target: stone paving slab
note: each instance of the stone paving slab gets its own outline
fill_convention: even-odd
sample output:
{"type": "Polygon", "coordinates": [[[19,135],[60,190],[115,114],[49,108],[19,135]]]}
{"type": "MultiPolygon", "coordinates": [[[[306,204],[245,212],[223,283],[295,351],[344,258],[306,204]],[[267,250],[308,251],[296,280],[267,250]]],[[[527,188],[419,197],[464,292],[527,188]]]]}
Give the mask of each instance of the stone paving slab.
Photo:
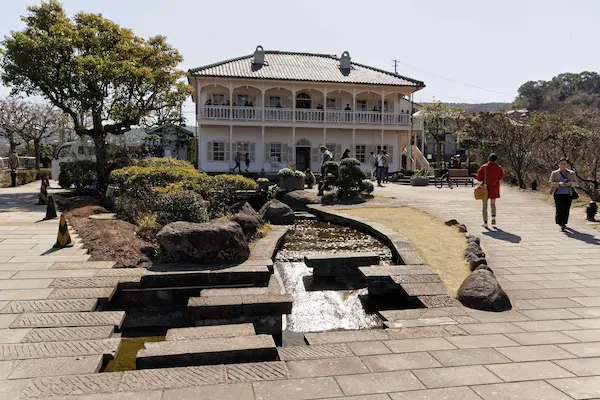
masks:
{"type": "Polygon", "coordinates": [[[100,354],[111,356],[115,355],[120,345],[120,339],[104,339],[100,340],[92,340],[59,342],[52,342],[13,344],[6,344],[0,345],[0,360],[11,360],[34,359],[52,357],[65,357],[95,355],[100,354]]]}
{"type": "Polygon", "coordinates": [[[35,313],[56,312],[76,312],[93,311],[97,304],[97,300],[93,299],[75,299],[71,300],[44,300],[22,301],[12,301],[2,309],[0,309],[0,313],[22,313],[31,312],[35,313]]]}
{"type": "MultiPolygon", "coordinates": [[[[482,400],[479,396],[468,387],[445,387],[447,388],[435,389],[431,389],[394,393],[390,394],[391,400],[482,400]]],[[[383,397],[379,399],[373,398],[373,400],[385,400],[389,398],[383,397]]],[[[367,400],[367,398],[363,399],[367,400]]]]}
{"type": "Polygon", "coordinates": [[[253,324],[247,323],[249,324],[237,324],[184,328],[168,329],[165,340],[168,341],[189,340],[211,338],[217,338],[221,337],[225,338],[230,337],[249,336],[256,335],[255,329],[253,324]]]}
{"type": "Polygon", "coordinates": [[[574,375],[568,371],[549,361],[536,361],[532,362],[503,364],[488,365],[485,367],[506,382],[527,381],[540,380],[558,378],[573,377],[574,375]]]}
{"type": "Polygon", "coordinates": [[[257,382],[253,384],[254,392],[257,400],[279,400],[284,399],[289,400],[312,399],[338,397],[344,395],[334,377],[322,377],[320,378],[311,378],[282,380],[263,382],[257,382]]]}
{"type": "Polygon", "coordinates": [[[110,300],[114,294],[116,290],[116,285],[108,287],[92,288],[79,288],[59,289],[55,289],[49,294],[48,299],[95,299],[110,300]]]}
{"type": "Polygon", "coordinates": [[[527,382],[503,383],[486,385],[472,386],[471,389],[477,393],[483,400],[498,400],[521,399],[567,400],[573,399],[544,381],[531,381],[527,382]]]}
{"type": "Polygon", "coordinates": [[[116,262],[110,261],[87,261],[84,263],[55,262],[50,268],[52,270],[65,270],[88,269],[110,269],[115,267],[116,262]]]}
{"type": "Polygon", "coordinates": [[[342,358],[335,358],[308,360],[296,361],[291,361],[287,362],[287,365],[293,378],[299,378],[322,377],[346,374],[365,373],[370,372],[360,358],[356,357],[344,357],[342,358]]]}
{"type": "Polygon", "coordinates": [[[8,377],[8,379],[16,379],[33,378],[49,376],[54,376],[73,375],[85,373],[94,373],[99,372],[103,361],[103,356],[99,354],[92,356],[64,357],[33,359],[23,360],[18,362],[8,377]]]}
{"type": "Polygon", "coordinates": [[[346,357],[354,355],[353,354],[350,348],[345,344],[328,344],[324,345],[297,346],[283,347],[278,347],[277,349],[280,359],[286,361],[303,360],[346,357]]]}
{"type": "Polygon", "coordinates": [[[26,335],[32,330],[30,329],[0,329],[0,343],[17,343],[21,342],[26,335]]]}
{"type": "Polygon", "coordinates": [[[325,344],[364,341],[383,340],[391,339],[386,330],[360,330],[356,331],[339,331],[315,333],[309,333],[305,334],[305,340],[311,345],[325,344]]]}
{"type": "Polygon", "coordinates": [[[50,286],[54,288],[90,288],[113,287],[121,283],[138,283],[141,281],[141,277],[137,276],[130,277],[126,276],[127,277],[103,277],[81,278],[63,278],[55,279],[50,286]]]}
{"type": "Polygon", "coordinates": [[[269,362],[249,363],[226,365],[227,377],[227,382],[232,383],[266,381],[286,379],[289,379],[291,375],[285,362],[277,361],[269,362]]]}
{"type": "Polygon", "coordinates": [[[413,327],[434,326],[449,325],[458,324],[455,320],[449,317],[439,317],[435,318],[421,318],[417,319],[403,320],[385,321],[384,325],[389,328],[402,328],[413,327]]]}
{"type": "Polygon", "coordinates": [[[160,369],[150,369],[135,371],[126,371],[123,375],[122,380],[116,391],[130,391],[157,390],[195,386],[213,385],[226,382],[226,367],[222,366],[208,366],[160,369]]]}
{"type": "Polygon", "coordinates": [[[410,371],[395,371],[391,372],[384,372],[363,374],[337,376],[336,380],[346,396],[351,396],[404,391],[411,390],[424,389],[425,387],[410,371]]]}
{"type": "Polygon", "coordinates": [[[54,328],[38,328],[29,330],[28,332],[21,341],[22,343],[43,342],[52,342],[61,341],[103,339],[107,339],[111,337],[114,331],[114,326],[92,326],[88,327],[76,327],[54,328]]]}
{"type": "Polygon", "coordinates": [[[62,327],[104,326],[108,325],[112,325],[118,328],[121,326],[125,317],[125,312],[121,311],[107,311],[105,312],[69,313],[28,313],[20,314],[15,321],[11,324],[11,328],[21,328],[26,327],[39,328],[62,327]]]}
{"type": "Polygon", "coordinates": [[[479,385],[484,384],[499,383],[503,381],[496,376],[482,365],[474,365],[472,366],[461,366],[439,369],[440,368],[415,370],[414,373],[428,388],[434,388],[458,386],[479,385]]]}
{"type": "Polygon", "coordinates": [[[123,378],[123,373],[105,373],[101,374],[94,374],[54,377],[38,378],[33,380],[23,391],[21,396],[27,398],[43,398],[57,396],[82,395],[86,395],[102,393],[113,393],[118,391],[120,383],[123,378]]]}
{"type": "Polygon", "coordinates": [[[40,289],[32,290],[26,289],[4,290],[0,290],[0,300],[36,300],[40,300],[48,298],[52,294],[53,289],[49,288],[40,289]]]}

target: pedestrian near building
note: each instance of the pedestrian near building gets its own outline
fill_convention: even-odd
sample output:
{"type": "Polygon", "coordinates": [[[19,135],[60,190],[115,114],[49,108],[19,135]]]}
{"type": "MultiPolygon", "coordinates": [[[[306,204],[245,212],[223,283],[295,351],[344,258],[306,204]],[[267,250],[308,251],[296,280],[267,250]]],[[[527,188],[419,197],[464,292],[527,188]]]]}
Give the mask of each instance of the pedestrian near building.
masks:
{"type": "Polygon", "coordinates": [[[350,150],[348,149],[346,149],[342,155],[340,160],[342,160],[351,157],[349,156],[350,150]]]}
{"type": "Polygon", "coordinates": [[[384,183],[388,183],[389,179],[389,163],[388,159],[389,159],[388,155],[386,151],[383,151],[383,175],[382,179],[384,183]]]}
{"type": "Polygon", "coordinates": [[[377,155],[377,159],[376,164],[377,165],[376,172],[377,182],[377,186],[380,187],[382,186],[382,181],[384,173],[384,169],[385,157],[382,151],[380,150],[379,150],[377,155]]]}
{"type": "Polygon", "coordinates": [[[324,146],[320,146],[321,156],[321,172],[322,178],[323,178],[325,171],[324,172],[325,167],[325,163],[332,160],[333,157],[331,152],[324,146]]]}
{"type": "Polygon", "coordinates": [[[554,199],[556,208],[555,217],[555,221],[560,227],[563,232],[566,231],[572,202],[573,199],[578,197],[577,193],[574,188],[577,184],[577,178],[575,172],[567,168],[569,165],[568,159],[564,158],[559,161],[559,168],[551,173],[549,181],[551,187],[550,192],[554,199]]]}
{"type": "Polygon", "coordinates": [[[245,172],[248,173],[249,171],[250,162],[249,153],[245,153],[245,172]]]}
{"type": "Polygon", "coordinates": [[[234,161],[235,161],[235,165],[232,171],[233,172],[235,172],[236,168],[238,169],[238,173],[241,173],[241,153],[239,152],[237,152],[234,161]]]}
{"type": "Polygon", "coordinates": [[[374,152],[370,152],[370,155],[368,161],[369,161],[370,173],[370,180],[373,181],[375,180],[375,174],[377,167],[377,158],[374,152]]]}
{"type": "Polygon", "coordinates": [[[500,182],[505,176],[502,167],[497,162],[498,158],[496,154],[492,153],[488,158],[488,163],[481,166],[476,175],[476,179],[484,185],[487,189],[487,197],[482,200],[483,227],[487,229],[488,227],[488,199],[491,206],[491,222],[492,226],[496,226],[496,217],[497,213],[496,204],[496,199],[500,197],[500,182]]]}
{"type": "Polygon", "coordinates": [[[16,152],[16,150],[13,150],[9,157],[9,167],[11,170],[11,187],[16,187],[17,185],[17,171],[19,167],[20,169],[20,163],[19,158],[16,152]]]}

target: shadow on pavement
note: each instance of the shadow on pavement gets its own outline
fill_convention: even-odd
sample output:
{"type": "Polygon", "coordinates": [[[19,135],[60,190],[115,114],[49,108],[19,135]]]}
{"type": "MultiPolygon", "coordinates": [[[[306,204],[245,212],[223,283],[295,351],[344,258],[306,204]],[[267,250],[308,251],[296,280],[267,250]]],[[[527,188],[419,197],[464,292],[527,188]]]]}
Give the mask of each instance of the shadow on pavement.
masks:
{"type": "Polygon", "coordinates": [[[521,241],[521,237],[517,235],[502,230],[497,228],[498,229],[492,230],[488,230],[482,233],[483,235],[491,237],[498,240],[506,241],[512,243],[520,243],[521,241]]]}
{"type": "Polygon", "coordinates": [[[586,243],[596,245],[600,245],[600,239],[599,239],[593,235],[576,231],[569,227],[565,233],[567,237],[582,241],[586,243]]]}

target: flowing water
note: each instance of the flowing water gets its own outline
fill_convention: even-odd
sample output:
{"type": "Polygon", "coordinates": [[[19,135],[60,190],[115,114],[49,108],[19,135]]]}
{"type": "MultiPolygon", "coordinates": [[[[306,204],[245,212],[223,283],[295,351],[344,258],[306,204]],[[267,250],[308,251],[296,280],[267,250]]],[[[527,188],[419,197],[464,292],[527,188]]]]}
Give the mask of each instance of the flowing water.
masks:
{"type": "Polygon", "coordinates": [[[391,260],[391,251],[382,243],[373,237],[362,233],[354,229],[323,222],[309,221],[299,221],[287,235],[283,247],[277,254],[276,265],[283,282],[285,291],[293,297],[293,305],[292,314],[288,316],[285,329],[292,332],[311,332],[341,329],[362,329],[382,326],[380,319],[375,315],[366,313],[360,298],[368,293],[364,282],[339,279],[317,284],[313,281],[312,269],[307,267],[302,260],[305,255],[324,254],[332,254],[340,252],[376,252],[384,262],[391,260]]]}

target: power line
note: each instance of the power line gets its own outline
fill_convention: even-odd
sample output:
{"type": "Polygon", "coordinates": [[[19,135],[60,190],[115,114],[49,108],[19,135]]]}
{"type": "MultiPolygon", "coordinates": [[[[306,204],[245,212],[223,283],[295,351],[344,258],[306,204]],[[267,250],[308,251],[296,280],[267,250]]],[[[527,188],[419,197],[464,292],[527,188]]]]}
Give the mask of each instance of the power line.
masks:
{"type": "Polygon", "coordinates": [[[490,89],[488,89],[475,85],[473,85],[457,81],[453,79],[442,76],[428,71],[396,60],[393,61],[397,61],[396,62],[414,69],[427,73],[431,75],[457,84],[466,86],[474,88],[485,91],[503,95],[511,97],[514,97],[514,95],[505,93],[490,89]]]}

